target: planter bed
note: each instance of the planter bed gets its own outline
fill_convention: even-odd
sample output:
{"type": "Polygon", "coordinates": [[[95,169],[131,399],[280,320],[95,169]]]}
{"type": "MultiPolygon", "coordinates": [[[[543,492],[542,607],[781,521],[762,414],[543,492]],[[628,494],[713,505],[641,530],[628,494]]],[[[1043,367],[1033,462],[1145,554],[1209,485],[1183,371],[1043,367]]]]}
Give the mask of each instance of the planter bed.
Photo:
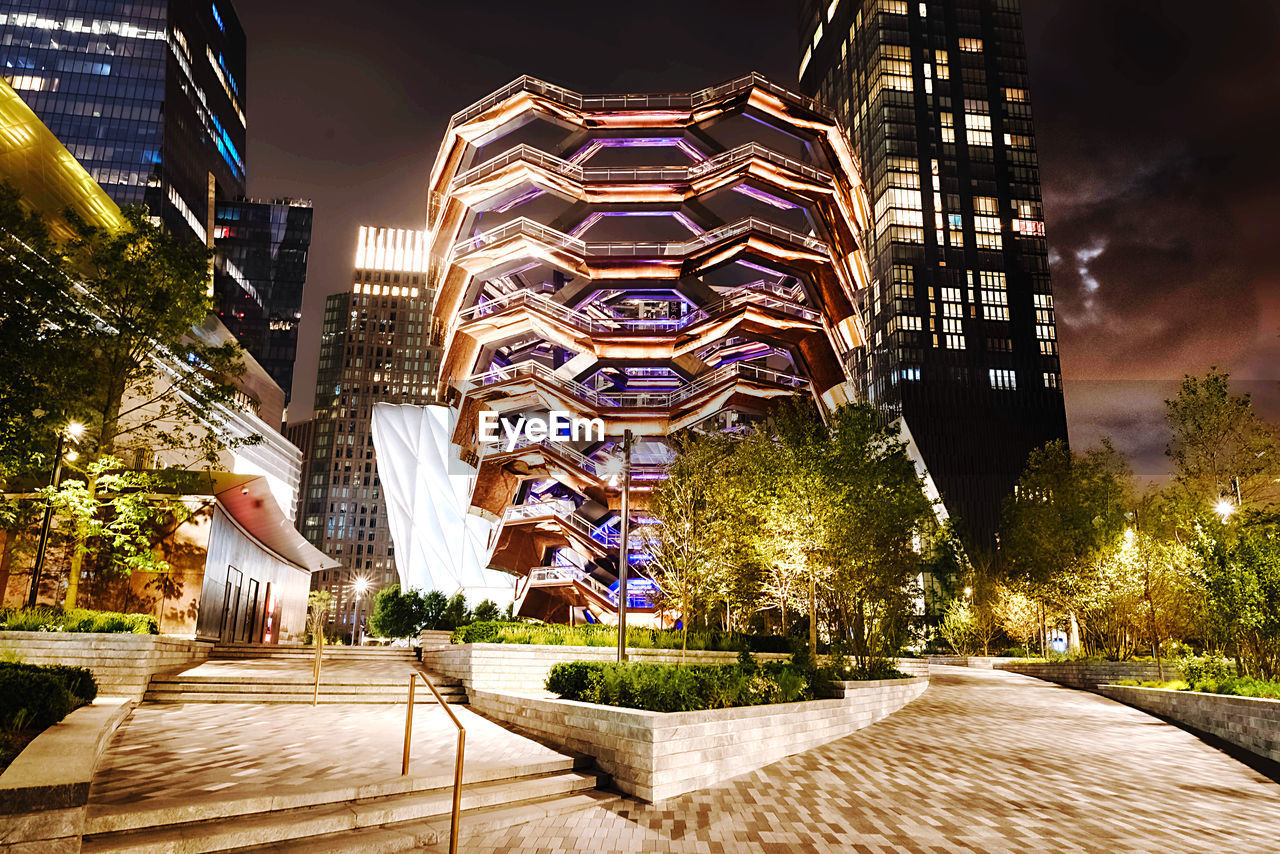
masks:
{"type": "Polygon", "coordinates": [[[1110,698],[1158,716],[1217,737],[1267,759],[1280,763],[1280,700],[1244,697],[1188,691],[1103,684],[1098,686],[1098,692],[1110,698]]]}
{"type": "MultiPolygon", "coordinates": [[[[1160,680],[1159,669],[1155,662],[1066,661],[1062,662],[1011,662],[1007,660],[996,665],[996,669],[1017,673],[1073,688],[1084,690],[1095,690],[1100,685],[1126,680],[1143,682],[1160,680]]],[[[1167,662],[1164,666],[1164,679],[1168,680],[1180,678],[1180,672],[1176,665],[1167,662]]]]}
{"type": "Polygon", "coordinates": [[[468,691],[472,708],[495,719],[519,727],[563,749],[591,755],[621,791],[648,802],[656,802],[707,787],[849,734],[885,717],[920,696],[929,685],[926,677],[842,683],[844,698],[688,712],[662,713],[568,701],[545,696],[480,689],[468,691]]]}
{"type": "Polygon", "coordinates": [[[62,664],[89,668],[97,681],[100,694],[126,696],[139,700],[154,674],[183,668],[207,660],[212,644],[181,637],[131,634],[0,631],[0,651],[17,656],[20,661],[30,664],[62,664]]]}
{"type": "MultiPolygon", "coordinates": [[[[538,694],[542,692],[550,670],[557,663],[577,661],[613,662],[617,658],[616,647],[602,647],[486,643],[470,643],[436,647],[422,647],[421,662],[432,672],[461,680],[466,688],[538,694]]],[[[627,649],[631,661],[674,664],[682,662],[680,651],[665,649],[627,649]]],[[[734,664],[738,653],[730,651],[688,651],[683,659],[685,664],[734,664]]],[[[757,661],[789,660],[789,654],[754,654],[757,661]]]]}
{"type": "MultiPolygon", "coordinates": [[[[612,647],[595,647],[515,644],[470,643],[421,647],[421,662],[432,672],[461,680],[465,688],[537,694],[542,694],[549,671],[556,663],[576,661],[616,661],[616,649],[612,647]]],[[[678,649],[628,649],[629,660],[653,663],[681,663],[678,649]]],[[[734,664],[738,653],[730,651],[688,651],[683,662],[689,664],[734,664]]],[[[914,676],[929,676],[929,662],[925,659],[899,659],[894,662],[901,672],[914,676]]],[[[759,662],[788,660],[791,656],[781,653],[759,653],[752,656],[759,662]]]]}

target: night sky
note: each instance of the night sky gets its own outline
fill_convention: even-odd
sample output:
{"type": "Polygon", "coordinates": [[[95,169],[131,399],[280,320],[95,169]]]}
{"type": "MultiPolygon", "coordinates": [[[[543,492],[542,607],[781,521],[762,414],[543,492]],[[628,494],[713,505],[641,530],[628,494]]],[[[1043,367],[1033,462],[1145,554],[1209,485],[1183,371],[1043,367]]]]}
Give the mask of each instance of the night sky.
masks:
{"type": "MultiPolygon", "coordinates": [[[[1164,469],[1162,403],[1181,376],[1217,365],[1231,371],[1273,417],[1280,412],[1280,188],[1274,163],[1280,131],[1280,4],[1269,2],[1190,3],[1096,0],[1024,0],[1024,19],[1072,443],[1083,448],[1110,434],[1142,475],[1164,469]]],[[[248,172],[252,196],[313,199],[315,227],[290,420],[309,417],[324,296],[350,285],[356,229],[360,224],[423,228],[426,180],[449,115],[525,73],[583,92],[690,91],[754,70],[794,87],[797,58],[794,5],[787,1],[512,2],[236,0],[248,40],[248,172]]]]}

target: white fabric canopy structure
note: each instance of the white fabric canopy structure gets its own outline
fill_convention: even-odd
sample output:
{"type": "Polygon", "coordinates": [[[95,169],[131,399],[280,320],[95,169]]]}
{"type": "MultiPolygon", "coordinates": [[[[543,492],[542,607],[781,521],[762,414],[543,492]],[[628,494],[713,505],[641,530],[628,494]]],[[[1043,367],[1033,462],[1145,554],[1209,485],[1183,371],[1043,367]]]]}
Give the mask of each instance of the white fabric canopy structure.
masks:
{"type": "Polygon", "coordinates": [[[475,482],[475,469],[458,459],[459,448],[450,442],[456,413],[446,406],[378,403],[373,406],[372,433],[376,450],[377,466],[387,508],[388,522],[395,550],[395,564],[404,589],[438,590],[449,596],[461,590],[472,606],[487,597],[503,607],[513,601],[514,576],[487,568],[496,539],[497,524],[471,512],[470,501],[475,482]]]}

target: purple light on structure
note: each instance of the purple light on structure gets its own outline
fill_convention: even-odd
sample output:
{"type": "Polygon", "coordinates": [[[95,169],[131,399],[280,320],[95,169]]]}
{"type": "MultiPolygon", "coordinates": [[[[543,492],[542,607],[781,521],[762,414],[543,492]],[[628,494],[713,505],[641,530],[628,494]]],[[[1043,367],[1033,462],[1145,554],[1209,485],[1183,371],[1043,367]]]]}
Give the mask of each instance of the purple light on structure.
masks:
{"type": "Polygon", "coordinates": [[[673,137],[611,137],[611,138],[592,140],[568,158],[568,162],[577,164],[584,162],[602,148],[646,148],[673,147],[678,149],[696,163],[707,159],[705,155],[683,138],[673,137]]]}
{"type": "Polygon", "coordinates": [[[790,210],[797,209],[799,206],[764,191],[744,185],[739,185],[734,188],[734,191],[779,209],[786,210],[790,210]]]}
{"type": "Polygon", "coordinates": [[[602,219],[608,217],[665,217],[674,219],[695,235],[704,233],[684,212],[674,211],[598,211],[591,214],[569,232],[570,236],[577,237],[602,219]]]}
{"type": "Polygon", "coordinates": [[[519,205],[532,200],[540,196],[543,192],[540,188],[534,187],[498,207],[493,209],[497,213],[504,213],[519,205]]]}

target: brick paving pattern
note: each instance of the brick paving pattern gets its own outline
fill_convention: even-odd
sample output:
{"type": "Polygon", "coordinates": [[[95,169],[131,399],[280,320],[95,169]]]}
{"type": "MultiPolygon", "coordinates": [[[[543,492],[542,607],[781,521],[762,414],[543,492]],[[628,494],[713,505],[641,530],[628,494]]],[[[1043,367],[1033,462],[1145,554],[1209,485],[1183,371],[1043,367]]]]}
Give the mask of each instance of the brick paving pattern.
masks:
{"type": "Polygon", "coordinates": [[[958,852],[1106,852],[1223,852],[1251,854],[1280,851],[1280,786],[1188,733],[1141,712],[1100,697],[1009,673],[937,666],[929,692],[898,713],[855,734],[708,789],[650,806],[632,800],[488,833],[465,835],[463,849],[474,854],[558,854],[562,852],[706,852],[710,854],[819,852],[954,854],[958,852]]]}

